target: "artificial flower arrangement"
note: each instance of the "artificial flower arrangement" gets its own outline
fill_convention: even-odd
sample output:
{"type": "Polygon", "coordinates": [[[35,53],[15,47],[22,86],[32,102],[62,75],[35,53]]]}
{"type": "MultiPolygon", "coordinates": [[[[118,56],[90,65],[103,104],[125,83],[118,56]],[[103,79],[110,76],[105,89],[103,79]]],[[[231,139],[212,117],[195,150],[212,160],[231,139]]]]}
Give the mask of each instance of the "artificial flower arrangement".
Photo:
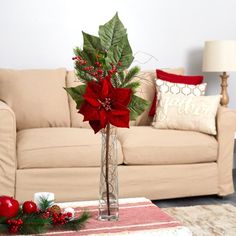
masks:
{"type": "Polygon", "coordinates": [[[103,220],[118,220],[118,184],[116,162],[117,158],[110,151],[115,149],[112,145],[111,137],[112,131],[111,126],[128,128],[130,120],[134,120],[146,109],[148,102],[135,94],[140,85],[140,81],[137,75],[141,69],[136,66],[127,71],[134,59],[131,47],[129,43],[126,31],[116,12],[114,17],[105,24],[99,27],[98,37],[83,32],[83,48],[74,48],[75,57],[73,57],[75,64],[75,71],[78,79],[82,84],[75,87],[65,88],[77,105],[78,112],[84,116],[84,121],[88,121],[95,133],[101,130],[105,139],[103,143],[102,151],[100,181],[99,215],[98,219],[103,220]]]}
{"type": "Polygon", "coordinates": [[[78,79],[83,84],[76,87],[65,88],[77,105],[78,112],[84,116],[84,121],[89,121],[90,125],[96,133],[100,130],[111,124],[117,127],[129,127],[129,121],[134,120],[144,111],[148,102],[135,94],[140,84],[139,80],[132,81],[137,75],[140,69],[136,66],[125,72],[125,70],[132,64],[134,57],[128,39],[126,29],[125,29],[117,14],[108,22],[99,27],[98,37],[83,32],[83,48],[74,48],[75,58],[74,56],[76,74],[78,79]]]}
{"type": "Polygon", "coordinates": [[[62,210],[58,205],[54,205],[52,201],[47,200],[47,198],[41,198],[38,205],[32,201],[26,201],[20,206],[19,202],[15,199],[11,197],[7,196],[0,196],[0,234],[36,234],[48,232],[50,230],[54,231],[57,230],[78,230],[82,228],[90,217],[89,213],[84,211],[79,217],[75,217],[74,212],[72,208],[62,210]]]}

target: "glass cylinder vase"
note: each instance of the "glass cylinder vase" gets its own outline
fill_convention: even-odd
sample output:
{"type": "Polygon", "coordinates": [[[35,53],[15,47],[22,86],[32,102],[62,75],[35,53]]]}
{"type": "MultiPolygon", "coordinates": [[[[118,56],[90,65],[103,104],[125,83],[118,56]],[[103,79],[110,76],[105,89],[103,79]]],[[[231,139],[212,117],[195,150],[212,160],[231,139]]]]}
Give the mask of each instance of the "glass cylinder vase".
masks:
{"type": "Polygon", "coordinates": [[[105,129],[102,130],[102,136],[101,159],[101,170],[100,174],[99,199],[99,215],[97,219],[107,221],[113,221],[118,220],[119,216],[118,192],[118,181],[117,158],[117,142],[116,129],[108,124],[105,129]]]}

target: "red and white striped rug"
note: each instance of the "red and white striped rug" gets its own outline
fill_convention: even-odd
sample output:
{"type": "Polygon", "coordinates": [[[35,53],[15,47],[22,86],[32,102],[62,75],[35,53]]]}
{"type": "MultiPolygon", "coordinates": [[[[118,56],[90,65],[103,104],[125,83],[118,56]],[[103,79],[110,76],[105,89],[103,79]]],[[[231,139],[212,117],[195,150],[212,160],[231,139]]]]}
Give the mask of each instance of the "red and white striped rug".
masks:
{"type": "Polygon", "coordinates": [[[191,236],[192,234],[190,230],[179,222],[174,219],[152,203],[151,201],[145,198],[131,198],[127,199],[119,199],[119,221],[114,221],[106,222],[97,220],[98,214],[97,206],[99,202],[95,201],[77,202],[65,203],[57,204],[64,208],[67,207],[73,207],[76,211],[77,215],[78,214],[85,209],[89,211],[92,217],[83,229],[77,232],[73,231],[65,231],[45,233],[48,235],[97,235],[101,236],[110,235],[135,235],[139,236],[143,235],[180,236],[191,236]]]}

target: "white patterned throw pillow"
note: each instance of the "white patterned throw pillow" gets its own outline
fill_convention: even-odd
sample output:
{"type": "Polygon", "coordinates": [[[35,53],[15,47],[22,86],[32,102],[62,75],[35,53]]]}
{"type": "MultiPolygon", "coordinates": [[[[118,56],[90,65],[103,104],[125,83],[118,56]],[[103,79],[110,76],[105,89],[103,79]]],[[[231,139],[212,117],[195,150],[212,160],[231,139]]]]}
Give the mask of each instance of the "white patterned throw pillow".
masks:
{"type": "Polygon", "coordinates": [[[204,83],[197,85],[191,85],[179,83],[174,83],[166,81],[159,79],[157,79],[156,82],[156,88],[158,96],[158,100],[160,96],[160,93],[175,94],[179,94],[187,96],[201,96],[205,95],[206,85],[208,84],[204,83]]]}
{"type": "Polygon", "coordinates": [[[161,93],[160,96],[159,104],[156,111],[155,119],[152,124],[154,128],[165,129],[177,129],[182,130],[197,131],[209,134],[216,135],[216,128],[215,119],[221,96],[220,95],[210,96],[186,96],[161,93]]]}

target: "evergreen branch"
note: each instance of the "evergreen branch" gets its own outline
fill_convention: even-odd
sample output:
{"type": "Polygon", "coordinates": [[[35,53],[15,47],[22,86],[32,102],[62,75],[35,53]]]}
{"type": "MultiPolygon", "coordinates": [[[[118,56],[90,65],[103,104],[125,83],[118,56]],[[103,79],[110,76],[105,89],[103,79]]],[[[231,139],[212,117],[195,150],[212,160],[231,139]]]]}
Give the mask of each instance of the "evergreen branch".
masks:
{"type": "Polygon", "coordinates": [[[4,234],[8,232],[8,225],[4,223],[0,223],[0,236],[3,232],[4,234]]]}
{"type": "Polygon", "coordinates": [[[119,71],[117,74],[120,81],[122,84],[124,81],[125,75],[124,71],[119,71]]]}
{"type": "Polygon", "coordinates": [[[27,214],[29,215],[25,215],[22,219],[24,223],[23,224],[20,228],[19,232],[22,234],[37,234],[45,232],[51,228],[52,228],[51,224],[51,220],[50,218],[46,219],[42,217],[40,217],[36,214],[27,214]]]}
{"type": "Polygon", "coordinates": [[[96,79],[92,76],[91,75],[88,71],[84,71],[82,66],[77,63],[75,63],[75,72],[76,76],[80,82],[81,81],[83,83],[87,83],[87,82],[95,80],[96,79]]]}
{"type": "Polygon", "coordinates": [[[45,211],[50,207],[53,205],[53,200],[48,200],[48,197],[40,196],[39,207],[41,211],[45,211]]]}
{"type": "Polygon", "coordinates": [[[73,51],[75,52],[73,53],[77,56],[81,56],[80,57],[87,61],[87,65],[93,65],[93,61],[90,59],[92,59],[90,53],[86,52],[88,51],[83,50],[83,51],[78,47],[76,47],[73,51]]]}
{"type": "Polygon", "coordinates": [[[124,86],[132,80],[134,76],[135,76],[140,72],[140,68],[138,66],[134,66],[136,67],[131,68],[126,75],[122,84],[122,88],[124,86]]]}
{"type": "Polygon", "coordinates": [[[131,82],[125,85],[124,88],[129,88],[133,90],[134,93],[136,89],[141,85],[139,81],[133,81],[135,82],[131,82]]]}
{"type": "Polygon", "coordinates": [[[118,77],[112,77],[111,80],[112,85],[116,88],[118,88],[120,86],[120,82],[118,77]]]}
{"type": "Polygon", "coordinates": [[[5,222],[7,218],[5,217],[0,217],[0,224],[5,222]]]}
{"type": "Polygon", "coordinates": [[[87,212],[83,212],[79,218],[72,220],[68,222],[66,222],[68,223],[64,225],[63,228],[69,230],[79,230],[83,227],[84,227],[85,224],[90,217],[91,217],[89,213],[87,212]]]}

